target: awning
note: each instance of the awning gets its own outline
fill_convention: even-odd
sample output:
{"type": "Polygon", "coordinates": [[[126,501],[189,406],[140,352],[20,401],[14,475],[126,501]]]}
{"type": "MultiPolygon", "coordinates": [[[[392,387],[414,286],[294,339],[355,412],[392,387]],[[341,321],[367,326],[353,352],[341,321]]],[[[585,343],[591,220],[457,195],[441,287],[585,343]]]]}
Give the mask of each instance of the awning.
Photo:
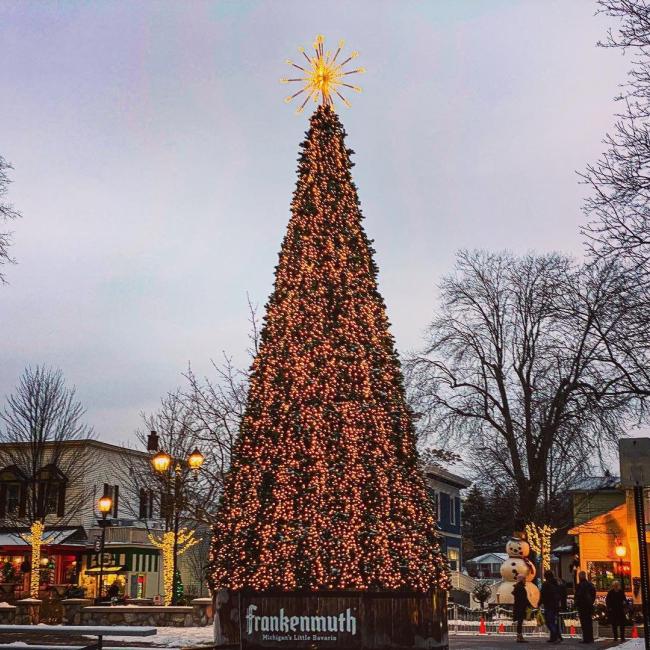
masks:
{"type": "MultiPolygon", "coordinates": [[[[45,531],[44,536],[44,546],[63,544],[68,539],[78,532],[78,528],[71,529],[60,531],[45,531]]],[[[0,533],[0,546],[23,546],[27,547],[30,546],[18,533],[0,533]]],[[[83,545],[83,542],[76,542],[76,544],[83,545]]],[[[25,534],[29,534],[27,530],[25,534]]]]}
{"type": "MultiPolygon", "coordinates": [[[[126,570],[124,566],[104,566],[103,569],[103,573],[110,573],[125,572],[126,570]]],[[[93,567],[86,570],[85,573],[90,574],[98,574],[102,571],[101,567],[93,567]]]]}

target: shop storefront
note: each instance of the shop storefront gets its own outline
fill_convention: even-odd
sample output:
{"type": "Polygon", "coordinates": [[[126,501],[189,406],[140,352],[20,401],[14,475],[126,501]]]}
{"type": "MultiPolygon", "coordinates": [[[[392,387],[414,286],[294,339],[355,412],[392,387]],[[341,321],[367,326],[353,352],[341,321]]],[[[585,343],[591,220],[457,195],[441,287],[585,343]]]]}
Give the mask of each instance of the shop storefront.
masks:
{"type": "Polygon", "coordinates": [[[628,504],[624,503],[569,530],[569,534],[574,535],[578,538],[580,564],[579,569],[585,571],[594,584],[599,595],[604,596],[614,581],[620,582],[628,596],[634,596],[635,603],[639,601],[639,567],[636,528],[633,517],[633,511],[628,504]]]}
{"type": "Polygon", "coordinates": [[[80,577],[80,586],[85,589],[87,597],[98,597],[99,577],[103,565],[103,574],[104,594],[110,591],[118,598],[152,598],[161,592],[160,577],[160,559],[158,549],[147,547],[136,547],[128,546],[120,547],[111,545],[102,556],[103,561],[100,561],[100,554],[91,549],[86,549],[84,553],[80,577]]]}
{"type": "MultiPolygon", "coordinates": [[[[71,586],[77,585],[81,562],[86,545],[85,534],[78,528],[48,532],[49,543],[43,545],[41,550],[40,577],[39,593],[44,594],[54,589],[59,595],[64,595],[71,586]]],[[[31,547],[18,533],[0,533],[0,598],[6,602],[29,596],[29,589],[31,574],[31,547]]]]}

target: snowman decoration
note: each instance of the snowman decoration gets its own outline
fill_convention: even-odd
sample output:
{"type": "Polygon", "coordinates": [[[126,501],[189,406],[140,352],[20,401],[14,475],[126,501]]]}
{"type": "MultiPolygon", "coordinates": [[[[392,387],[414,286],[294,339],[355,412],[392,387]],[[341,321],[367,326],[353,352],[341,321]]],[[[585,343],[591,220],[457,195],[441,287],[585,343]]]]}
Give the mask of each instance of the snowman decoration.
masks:
{"type": "Polygon", "coordinates": [[[497,590],[497,603],[502,604],[514,604],[513,589],[518,576],[523,575],[525,579],[525,585],[529,602],[536,609],[540,599],[540,593],[538,587],[533,583],[536,573],[535,565],[528,559],[530,552],[530,544],[523,539],[513,537],[507,542],[506,549],[508,557],[501,566],[500,571],[503,580],[497,590]]]}

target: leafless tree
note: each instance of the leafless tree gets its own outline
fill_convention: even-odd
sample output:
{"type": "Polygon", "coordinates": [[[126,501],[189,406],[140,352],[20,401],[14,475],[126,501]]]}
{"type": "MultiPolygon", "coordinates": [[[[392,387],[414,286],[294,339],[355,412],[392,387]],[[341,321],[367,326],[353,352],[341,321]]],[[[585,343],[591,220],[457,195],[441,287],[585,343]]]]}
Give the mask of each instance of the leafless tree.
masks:
{"type": "MultiPolygon", "coordinates": [[[[152,456],[158,451],[163,451],[171,457],[169,467],[164,471],[155,470],[153,464],[135,455],[128,458],[121,472],[121,484],[128,497],[125,501],[127,510],[133,516],[142,521],[151,533],[162,522],[163,533],[172,533],[173,546],[170,547],[172,564],[171,573],[174,583],[171,593],[165,593],[176,605],[176,588],[178,559],[183,550],[181,542],[184,535],[183,528],[195,529],[197,522],[203,518],[207,509],[211,508],[216,489],[204,474],[191,468],[187,461],[198,445],[197,428],[192,414],[186,406],[179,391],[162,397],[159,411],[151,414],[141,414],[146,428],[137,430],[135,435],[141,449],[150,451],[152,456]],[[150,449],[150,441],[155,442],[155,449],[150,449]]],[[[166,535],[157,540],[165,555],[166,535]]]]}
{"type": "MultiPolygon", "coordinates": [[[[25,369],[13,394],[8,397],[0,416],[0,518],[6,528],[19,534],[35,548],[33,537],[33,525],[38,523],[52,527],[64,526],[80,513],[88,497],[83,488],[83,478],[91,461],[82,442],[93,437],[93,430],[84,423],[85,410],[77,398],[75,388],[67,388],[61,370],[38,366],[25,369]]],[[[38,574],[38,562],[32,562],[32,573],[38,574]]]]}
{"type": "Polygon", "coordinates": [[[150,433],[155,431],[158,438],[158,448],[171,455],[172,461],[169,473],[158,473],[150,463],[144,463],[134,456],[123,469],[121,479],[129,498],[126,506],[134,517],[146,521],[163,521],[165,531],[190,522],[202,522],[208,517],[219,489],[212,482],[213,469],[205,470],[210,458],[210,451],[201,446],[202,440],[199,435],[201,429],[181,392],[177,391],[162,398],[160,408],[153,414],[141,414],[145,427],[136,431],[135,436],[140,449],[147,450],[150,433]],[[186,460],[197,447],[206,457],[206,462],[200,472],[191,471],[186,460]]]}
{"type": "MultiPolygon", "coordinates": [[[[205,523],[213,524],[218,499],[221,494],[224,479],[230,465],[231,454],[237,437],[246,406],[248,386],[248,372],[236,367],[229,356],[224,353],[222,363],[211,362],[215,376],[199,378],[190,367],[185,374],[187,385],[181,392],[184,406],[193,418],[196,437],[206,456],[206,462],[202,473],[211,486],[209,498],[211,507],[206,503],[203,513],[203,519],[205,523]]],[[[252,361],[258,350],[259,344],[259,323],[257,315],[257,307],[248,298],[250,332],[249,337],[250,345],[248,352],[252,361]]]]}
{"type": "MultiPolygon", "coordinates": [[[[181,526],[203,531],[213,525],[225,475],[229,468],[231,455],[245,407],[248,381],[248,373],[236,367],[231,358],[225,355],[221,363],[212,362],[214,377],[199,377],[190,366],[184,375],[186,382],[182,388],[165,396],[158,411],[149,415],[143,414],[145,428],[135,432],[140,448],[147,449],[150,431],[157,431],[160,447],[178,461],[178,471],[167,474],[157,473],[150,464],[143,468],[136,457],[123,469],[122,483],[130,498],[132,514],[149,525],[162,522],[165,531],[174,531],[176,536],[181,526]],[[205,460],[200,472],[191,472],[184,461],[196,447],[204,454],[205,460]]],[[[249,300],[251,330],[249,355],[254,356],[257,350],[259,331],[255,308],[249,300]]],[[[188,563],[198,571],[201,563],[197,557],[206,545],[200,541],[188,558],[188,563]]]]}
{"type": "MultiPolygon", "coordinates": [[[[11,203],[6,202],[6,197],[8,193],[8,187],[11,182],[8,173],[13,167],[0,155],[0,224],[8,222],[21,216],[11,203]]],[[[0,269],[6,264],[15,262],[9,253],[9,249],[11,244],[11,232],[5,231],[0,231],[0,269]]],[[[6,279],[4,273],[0,270],[0,284],[6,283],[6,279]]]]}
{"type": "Polygon", "coordinates": [[[600,12],[618,20],[618,28],[610,31],[601,46],[615,48],[631,53],[631,70],[617,98],[620,108],[613,130],[604,140],[605,151],[597,162],[588,166],[582,177],[591,190],[584,207],[589,223],[584,229],[590,253],[595,260],[616,263],[624,274],[617,299],[621,311],[603,325],[608,354],[619,372],[623,373],[627,390],[645,399],[650,396],[650,83],[650,6],[646,0],[600,0],[600,12]]]}
{"type": "Polygon", "coordinates": [[[619,392],[620,375],[604,359],[602,343],[595,326],[596,317],[607,310],[613,287],[607,268],[575,266],[568,258],[555,254],[518,257],[508,253],[477,252],[460,252],[455,272],[444,279],[441,286],[441,306],[429,329],[426,348],[407,362],[411,401],[425,433],[434,434],[443,445],[456,445],[482,478],[492,484],[497,481],[518,494],[517,514],[521,524],[541,515],[549,519],[556,496],[581,474],[599,451],[615,442],[627,417],[633,414],[629,396],[619,392]]]}
{"type": "Polygon", "coordinates": [[[188,592],[195,592],[196,597],[201,597],[205,595],[206,591],[209,565],[209,550],[211,538],[210,529],[201,526],[199,532],[200,542],[191,548],[186,555],[186,564],[189,576],[188,592]]]}
{"type": "MultiPolygon", "coordinates": [[[[231,455],[245,407],[247,391],[247,374],[233,366],[231,359],[225,358],[221,365],[212,362],[216,378],[205,377],[200,380],[190,367],[186,373],[187,385],[183,392],[183,404],[192,415],[195,424],[197,443],[205,450],[206,460],[203,472],[212,487],[210,496],[215,507],[222,489],[225,475],[229,468],[231,455]]],[[[205,506],[202,519],[208,523],[214,523],[213,516],[216,508],[205,506]]]]}

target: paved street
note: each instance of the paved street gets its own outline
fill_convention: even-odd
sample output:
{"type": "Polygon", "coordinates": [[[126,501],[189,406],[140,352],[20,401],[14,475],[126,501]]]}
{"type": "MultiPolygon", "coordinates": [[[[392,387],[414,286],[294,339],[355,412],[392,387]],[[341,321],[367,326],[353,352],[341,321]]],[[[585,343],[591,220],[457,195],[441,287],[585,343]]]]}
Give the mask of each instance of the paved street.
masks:
{"type": "MultiPolygon", "coordinates": [[[[460,650],[480,648],[483,650],[499,650],[505,648],[550,647],[556,647],[546,642],[546,638],[529,638],[529,642],[527,645],[516,643],[514,636],[466,636],[450,635],[450,649],[456,650],[460,650]]],[[[562,644],[557,645],[564,650],[577,650],[587,648],[611,648],[621,644],[616,644],[610,639],[596,643],[592,646],[586,646],[580,643],[578,639],[565,639],[562,644]]]]}

